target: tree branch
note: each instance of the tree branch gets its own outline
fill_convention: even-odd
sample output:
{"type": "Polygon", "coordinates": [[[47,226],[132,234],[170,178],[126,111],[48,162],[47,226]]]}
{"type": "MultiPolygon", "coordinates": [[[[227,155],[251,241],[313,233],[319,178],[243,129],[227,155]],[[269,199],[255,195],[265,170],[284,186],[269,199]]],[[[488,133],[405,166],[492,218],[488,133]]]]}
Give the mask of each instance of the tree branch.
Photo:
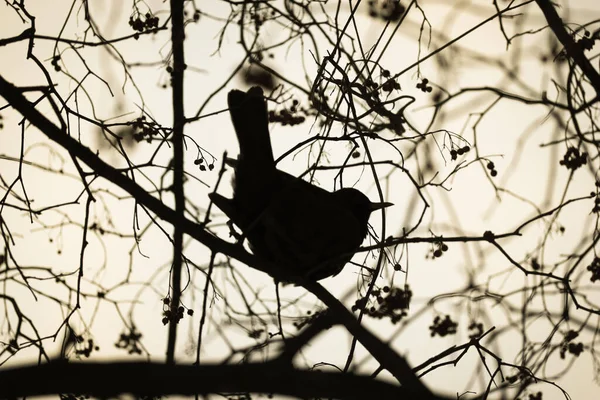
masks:
{"type": "Polygon", "coordinates": [[[409,399],[407,390],[402,387],[364,376],[338,372],[298,370],[275,363],[263,363],[235,365],[203,365],[197,366],[131,362],[99,363],[56,362],[37,366],[27,366],[0,370],[0,378],[3,398],[13,398],[57,394],[85,394],[100,398],[112,397],[125,393],[147,396],[172,395],[184,395],[244,392],[278,394],[304,398],[327,398],[363,400],[367,398],[390,399],[409,399]]]}
{"type": "Polygon", "coordinates": [[[173,59],[173,69],[171,75],[173,111],[173,129],[171,137],[174,151],[173,160],[173,191],[175,199],[175,223],[173,224],[174,232],[173,260],[171,277],[172,283],[171,317],[170,321],[167,348],[167,363],[174,363],[177,328],[179,320],[179,313],[181,290],[181,274],[183,258],[183,224],[185,209],[184,176],[184,138],[183,134],[185,121],[183,98],[184,86],[183,82],[185,66],[184,55],[184,12],[183,0],[171,0],[171,17],[172,23],[171,36],[173,59]]]}
{"type": "Polygon", "coordinates": [[[566,30],[563,22],[557,13],[554,7],[549,0],[535,0],[539,7],[542,11],[549,25],[549,26],[563,46],[567,54],[581,69],[586,77],[588,78],[595,90],[597,97],[600,97],[600,75],[594,68],[584,53],[581,47],[577,45],[571,36],[566,30]]]}

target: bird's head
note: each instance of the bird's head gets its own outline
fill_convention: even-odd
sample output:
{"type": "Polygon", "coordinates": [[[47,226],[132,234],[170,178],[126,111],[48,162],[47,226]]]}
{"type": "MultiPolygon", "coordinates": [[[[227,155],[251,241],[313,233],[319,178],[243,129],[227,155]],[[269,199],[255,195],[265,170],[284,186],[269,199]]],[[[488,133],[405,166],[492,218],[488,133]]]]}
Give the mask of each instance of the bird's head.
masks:
{"type": "Polygon", "coordinates": [[[375,203],[370,201],[368,197],[358,190],[351,188],[344,188],[332,193],[338,198],[339,202],[349,209],[359,222],[361,226],[365,225],[365,230],[364,234],[366,237],[366,228],[371,212],[394,205],[388,202],[375,203]]]}

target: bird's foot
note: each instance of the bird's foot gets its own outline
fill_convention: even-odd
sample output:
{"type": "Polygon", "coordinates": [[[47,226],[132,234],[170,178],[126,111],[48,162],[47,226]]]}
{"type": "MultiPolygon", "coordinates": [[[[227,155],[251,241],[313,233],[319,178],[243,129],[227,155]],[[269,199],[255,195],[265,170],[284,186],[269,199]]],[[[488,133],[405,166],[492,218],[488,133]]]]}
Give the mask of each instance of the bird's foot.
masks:
{"type": "Polygon", "coordinates": [[[235,238],[236,242],[239,243],[243,243],[245,238],[244,234],[242,233],[238,233],[234,226],[234,222],[230,220],[226,223],[229,228],[229,236],[235,238]]]}

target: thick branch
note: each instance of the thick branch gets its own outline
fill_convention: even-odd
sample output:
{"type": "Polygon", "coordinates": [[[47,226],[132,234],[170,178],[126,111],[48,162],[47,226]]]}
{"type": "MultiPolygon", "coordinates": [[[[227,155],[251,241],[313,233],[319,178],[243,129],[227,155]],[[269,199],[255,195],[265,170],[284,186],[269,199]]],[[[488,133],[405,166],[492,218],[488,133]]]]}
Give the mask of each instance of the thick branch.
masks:
{"type": "Polygon", "coordinates": [[[203,365],[199,366],[128,362],[104,363],[73,363],[61,362],[34,366],[29,366],[0,370],[1,393],[3,398],[13,398],[57,394],[85,394],[100,398],[112,397],[125,393],[148,396],[169,395],[184,395],[244,392],[281,394],[301,398],[327,398],[364,400],[368,398],[387,399],[408,399],[407,392],[401,387],[363,376],[342,373],[299,370],[273,363],[261,364],[227,365],[203,365]]]}

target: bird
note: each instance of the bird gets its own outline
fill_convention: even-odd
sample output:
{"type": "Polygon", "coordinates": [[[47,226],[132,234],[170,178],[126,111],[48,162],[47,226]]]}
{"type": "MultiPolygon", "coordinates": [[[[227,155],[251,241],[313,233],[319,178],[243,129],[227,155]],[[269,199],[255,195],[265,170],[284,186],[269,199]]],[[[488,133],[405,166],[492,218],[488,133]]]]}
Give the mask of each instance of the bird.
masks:
{"type": "Polygon", "coordinates": [[[299,276],[314,281],[337,275],[351,259],[367,236],[369,216],[372,212],[393,205],[386,202],[371,202],[366,195],[354,188],[344,188],[331,192],[276,168],[271,143],[269,129],[268,107],[261,88],[255,85],[247,91],[231,90],[227,98],[230,115],[239,145],[239,154],[237,160],[231,160],[228,164],[234,166],[233,198],[229,199],[215,192],[209,195],[210,199],[242,232],[241,236],[247,240],[250,248],[255,255],[277,266],[282,275],[299,276]]]}

